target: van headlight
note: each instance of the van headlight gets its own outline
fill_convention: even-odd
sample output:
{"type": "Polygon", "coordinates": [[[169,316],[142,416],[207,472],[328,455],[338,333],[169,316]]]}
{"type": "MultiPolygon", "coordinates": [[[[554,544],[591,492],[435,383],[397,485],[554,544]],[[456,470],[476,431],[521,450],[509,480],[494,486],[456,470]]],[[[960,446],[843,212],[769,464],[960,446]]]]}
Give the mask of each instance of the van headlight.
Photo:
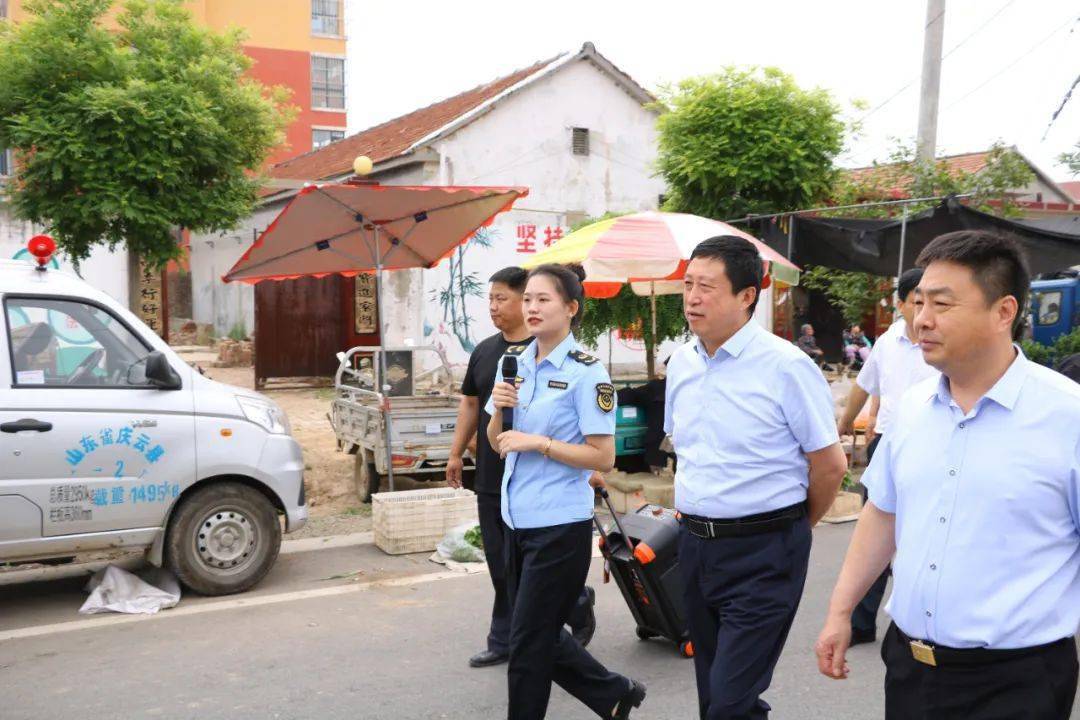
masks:
{"type": "Polygon", "coordinates": [[[246,418],[250,421],[262,427],[270,433],[277,434],[291,435],[291,427],[287,416],[282,409],[275,404],[267,401],[245,396],[237,396],[237,400],[246,418]]]}

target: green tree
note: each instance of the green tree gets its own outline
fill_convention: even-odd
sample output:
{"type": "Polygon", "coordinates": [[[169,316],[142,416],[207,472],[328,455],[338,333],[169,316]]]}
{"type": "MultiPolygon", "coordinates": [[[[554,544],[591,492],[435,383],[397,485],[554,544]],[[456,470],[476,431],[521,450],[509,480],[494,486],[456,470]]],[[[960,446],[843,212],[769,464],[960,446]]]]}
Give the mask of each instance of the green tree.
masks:
{"type": "Polygon", "coordinates": [[[831,305],[840,311],[846,323],[852,325],[860,323],[882,299],[890,300],[891,294],[885,278],[867,273],[833,269],[820,266],[811,266],[800,277],[800,284],[809,289],[822,291],[831,305]]]}
{"type": "MultiPolygon", "coordinates": [[[[925,162],[918,160],[912,146],[898,144],[890,154],[888,162],[877,167],[876,173],[842,174],[832,195],[837,206],[866,202],[897,199],[896,194],[906,198],[939,197],[951,194],[971,194],[971,207],[1005,216],[1015,216],[1021,213],[1010,192],[1031,182],[1035,178],[1031,168],[1015,149],[998,143],[991,147],[984,167],[977,174],[954,169],[945,161],[925,162]]],[[[821,290],[849,324],[859,323],[883,298],[889,301],[892,293],[882,290],[885,278],[859,272],[843,271],[820,267],[809,267],[800,280],[806,288],[821,290]]],[[[902,212],[898,206],[877,206],[834,211],[836,215],[873,218],[894,218],[902,212]]],[[[938,201],[908,204],[907,212],[911,215],[936,206],[938,201]]]]}
{"type": "Polygon", "coordinates": [[[791,76],[775,68],[728,68],[715,75],[689,79],[661,91],[661,102],[669,111],[659,117],[659,168],[669,187],[669,198],[664,209],[722,219],[738,217],[750,213],[767,213],[804,208],[827,199],[837,176],[832,162],[843,148],[845,129],[838,106],[825,89],[802,90],[791,76]]]}
{"type": "MultiPolygon", "coordinates": [[[[846,173],[840,176],[832,194],[836,206],[903,198],[918,198],[970,194],[969,206],[1007,217],[1023,214],[1011,195],[1018,188],[1025,187],[1035,179],[1032,168],[1014,148],[996,142],[990,149],[983,169],[973,173],[951,166],[945,159],[928,162],[918,160],[913,146],[898,143],[890,154],[887,162],[879,166],[875,162],[876,172],[855,174],[846,173]]],[[[837,212],[854,217],[895,217],[901,212],[897,206],[879,206],[837,212]]],[[[908,204],[907,211],[910,215],[938,205],[937,201],[908,204]]]]}
{"type": "Polygon", "coordinates": [[[97,243],[113,248],[120,244],[150,263],[161,264],[179,254],[174,232],[176,225],[205,233],[228,229],[251,213],[259,186],[257,172],[273,148],[279,145],[295,111],[287,105],[287,90],[265,87],[245,76],[252,62],[241,51],[239,30],[220,35],[194,25],[180,0],[128,0],[116,16],[116,30],[105,27],[112,0],[27,0],[25,8],[31,16],[21,24],[0,23],[0,143],[17,150],[17,173],[8,190],[16,215],[47,227],[74,263],[86,258],[97,243]]]}
{"type": "Polygon", "coordinates": [[[1071,175],[1075,176],[1080,175],[1080,142],[1078,142],[1071,151],[1063,153],[1057,158],[1059,162],[1067,167],[1071,175]]]}
{"type": "MultiPolygon", "coordinates": [[[[655,352],[658,345],[666,340],[681,338],[687,336],[687,328],[683,312],[681,295],[656,295],[656,336],[652,331],[652,298],[635,295],[629,285],[624,285],[615,297],[607,299],[586,298],[582,324],[575,332],[576,339],[586,345],[595,347],[600,339],[610,331],[630,331],[641,336],[646,346],[646,362],[648,377],[655,377],[655,352]]],[[[627,213],[607,213],[601,217],[587,219],[572,226],[572,232],[593,223],[620,216],[627,213]]]]}

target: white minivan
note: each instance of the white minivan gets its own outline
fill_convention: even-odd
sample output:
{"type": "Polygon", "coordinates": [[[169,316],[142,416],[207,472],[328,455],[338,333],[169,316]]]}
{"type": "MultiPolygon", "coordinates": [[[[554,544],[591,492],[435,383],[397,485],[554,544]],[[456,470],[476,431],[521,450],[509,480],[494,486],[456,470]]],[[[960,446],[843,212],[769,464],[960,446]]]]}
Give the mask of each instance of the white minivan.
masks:
{"type": "Polygon", "coordinates": [[[20,261],[0,261],[0,302],[3,306],[3,330],[0,334],[0,564],[67,557],[84,552],[118,548],[145,548],[150,562],[170,568],[187,587],[201,594],[216,595],[245,591],[265,576],[277,557],[282,536],[280,514],[287,532],[300,528],[307,520],[302,454],[281,408],[256,392],[213,382],[186,364],[166,343],[119,303],[75,276],[20,261]]]}

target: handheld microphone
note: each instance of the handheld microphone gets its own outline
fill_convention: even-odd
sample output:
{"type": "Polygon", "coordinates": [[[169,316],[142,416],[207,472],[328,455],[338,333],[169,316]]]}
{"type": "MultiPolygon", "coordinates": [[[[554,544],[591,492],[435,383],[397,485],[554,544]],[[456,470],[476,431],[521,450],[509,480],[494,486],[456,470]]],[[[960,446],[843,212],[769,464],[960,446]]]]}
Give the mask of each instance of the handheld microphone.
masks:
{"type": "MultiPolygon", "coordinates": [[[[518,371],[518,364],[517,357],[512,355],[507,355],[502,358],[501,369],[502,380],[508,384],[515,385],[515,381],[518,371]]],[[[502,427],[504,431],[513,429],[513,408],[502,408],[502,427]]]]}

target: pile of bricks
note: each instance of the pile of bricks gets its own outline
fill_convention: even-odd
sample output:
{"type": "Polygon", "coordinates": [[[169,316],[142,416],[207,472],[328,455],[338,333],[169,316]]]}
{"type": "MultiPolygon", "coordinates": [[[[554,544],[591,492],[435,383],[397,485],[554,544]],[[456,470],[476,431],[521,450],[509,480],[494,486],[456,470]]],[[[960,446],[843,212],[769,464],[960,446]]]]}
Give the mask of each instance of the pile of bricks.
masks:
{"type": "Polygon", "coordinates": [[[253,361],[253,346],[250,340],[239,341],[230,339],[220,339],[217,344],[218,354],[218,360],[213,364],[217,367],[244,367],[251,366],[253,361]]]}

